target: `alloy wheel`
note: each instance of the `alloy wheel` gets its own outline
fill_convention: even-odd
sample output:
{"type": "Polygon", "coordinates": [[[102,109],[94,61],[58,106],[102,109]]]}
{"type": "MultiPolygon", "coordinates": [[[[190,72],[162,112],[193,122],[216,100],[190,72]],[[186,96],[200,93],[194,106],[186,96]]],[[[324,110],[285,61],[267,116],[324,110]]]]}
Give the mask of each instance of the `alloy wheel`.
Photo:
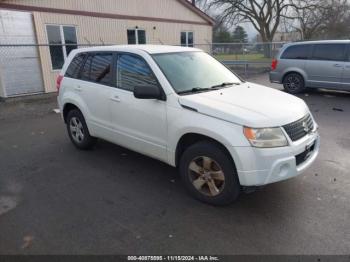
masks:
{"type": "Polygon", "coordinates": [[[286,88],[291,91],[296,91],[300,89],[301,87],[301,80],[298,76],[294,75],[291,75],[287,77],[285,84],[286,88]]]}
{"type": "Polygon", "coordinates": [[[72,137],[73,138],[75,142],[79,143],[79,144],[83,142],[85,136],[84,133],[84,128],[82,122],[76,117],[72,117],[70,121],[70,130],[72,137]]]}
{"type": "Polygon", "coordinates": [[[196,158],[191,161],[188,170],[188,174],[191,182],[195,188],[197,190],[201,193],[207,196],[213,197],[217,196],[224,190],[225,184],[225,176],[223,170],[217,162],[209,157],[202,156],[196,158]]]}

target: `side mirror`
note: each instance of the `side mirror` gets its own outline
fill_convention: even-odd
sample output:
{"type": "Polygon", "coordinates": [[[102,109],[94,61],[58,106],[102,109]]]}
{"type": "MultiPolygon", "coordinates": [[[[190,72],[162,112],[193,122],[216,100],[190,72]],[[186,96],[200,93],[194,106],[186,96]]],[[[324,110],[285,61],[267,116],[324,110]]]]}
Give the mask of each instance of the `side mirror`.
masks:
{"type": "Polygon", "coordinates": [[[162,99],[162,95],[159,87],[155,86],[138,86],[134,88],[134,94],[135,98],[142,99],[157,99],[161,100],[162,99]]]}

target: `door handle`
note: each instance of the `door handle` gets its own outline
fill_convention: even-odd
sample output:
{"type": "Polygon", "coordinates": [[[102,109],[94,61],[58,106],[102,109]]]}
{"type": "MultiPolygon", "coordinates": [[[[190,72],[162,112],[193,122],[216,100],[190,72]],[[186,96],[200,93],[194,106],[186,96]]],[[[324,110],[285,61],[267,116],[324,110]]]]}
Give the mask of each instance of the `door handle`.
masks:
{"type": "Polygon", "coordinates": [[[340,64],[334,64],[334,67],[342,67],[342,65],[340,64]]]}
{"type": "Polygon", "coordinates": [[[82,90],[81,86],[77,86],[76,88],[75,86],[75,90],[79,92],[83,91],[82,90]]]}
{"type": "Polygon", "coordinates": [[[116,96],[112,96],[110,99],[115,102],[121,102],[120,98],[118,97],[120,96],[114,95],[116,96]]]}

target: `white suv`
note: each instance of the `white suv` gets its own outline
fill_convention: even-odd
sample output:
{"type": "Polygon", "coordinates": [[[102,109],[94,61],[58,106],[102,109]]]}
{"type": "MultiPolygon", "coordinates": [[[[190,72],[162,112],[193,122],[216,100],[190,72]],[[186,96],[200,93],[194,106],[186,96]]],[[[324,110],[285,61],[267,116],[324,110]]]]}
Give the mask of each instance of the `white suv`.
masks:
{"type": "Polygon", "coordinates": [[[137,45],[133,46],[100,47],[75,50],[71,52],[57,80],[57,87],[59,91],[58,102],[70,137],[75,146],[81,149],[90,149],[98,138],[103,139],[162,161],[172,166],[177,167],[186,187],[193,196],[202,201],[216,205],[228,204],[237,198],[242,188],[254,186],[260,186],[294,177],[301,173],[312,164],[318,155],[320,142],[317,126],[306,104],[301,99],[273,89],[244,81],[212,57],[198,49],[168,46],[137,45]]]}

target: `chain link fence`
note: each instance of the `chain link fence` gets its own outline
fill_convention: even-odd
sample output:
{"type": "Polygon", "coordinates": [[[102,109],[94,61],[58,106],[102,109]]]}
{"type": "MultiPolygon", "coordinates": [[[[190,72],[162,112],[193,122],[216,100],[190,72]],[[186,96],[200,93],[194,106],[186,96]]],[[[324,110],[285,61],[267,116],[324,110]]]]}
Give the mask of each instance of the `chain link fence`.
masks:
{"type": "Polygon", "coordinates": [[[241,76],[247,78],[257,74],[261,74],[269,72],[272,60],[279,53],[281,49],[286,43],[284,42],[276,42],[272,43],[225,43],[199,44],[194,47],[209,51],[213,56],[233,70],[241,76]]]}
{"type": "MultiPolygon", "coordinates": [[[[70,50],[77,48],[97,46],[101,46],[101,42],[96,44],[52,45],[36,45],[30,44],[26,45],[22,44],[15,45],[13,44],[4,44],[0,45],[0,97],[7,97],[25,94],[31,94],[44,92],[43,67],[48,68],[52,72],[59,70],[70,50]]],[[[270,69],[271,61],[285,43],[278,43],[217,43],[195,44],[194,47],[201,49],[211,54],[220,61],[244,78],[248,78],[257,74],[267,73],[270,69]]],[[[105,43],[104,45],[114,45],[105,43]]]]}

